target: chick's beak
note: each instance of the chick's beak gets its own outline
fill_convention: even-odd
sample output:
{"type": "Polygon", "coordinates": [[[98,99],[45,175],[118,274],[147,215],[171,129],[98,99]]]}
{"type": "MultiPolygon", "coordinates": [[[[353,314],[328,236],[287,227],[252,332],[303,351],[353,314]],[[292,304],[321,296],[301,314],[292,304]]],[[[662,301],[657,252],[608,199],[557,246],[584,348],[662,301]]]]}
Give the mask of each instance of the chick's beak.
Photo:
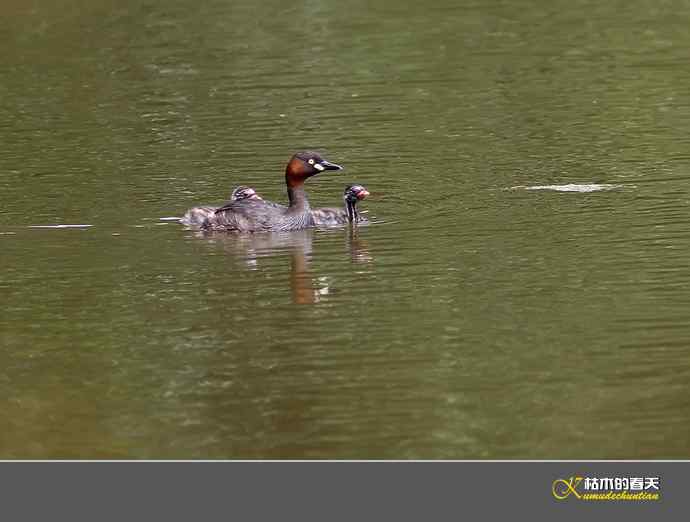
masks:
{"type": "Polygon", "coordinates": [[[369,191],[365,190],[362,190],[357,193],[357,197],[360,201],[361,200],[365,198],[370,195],[369,191]]]}

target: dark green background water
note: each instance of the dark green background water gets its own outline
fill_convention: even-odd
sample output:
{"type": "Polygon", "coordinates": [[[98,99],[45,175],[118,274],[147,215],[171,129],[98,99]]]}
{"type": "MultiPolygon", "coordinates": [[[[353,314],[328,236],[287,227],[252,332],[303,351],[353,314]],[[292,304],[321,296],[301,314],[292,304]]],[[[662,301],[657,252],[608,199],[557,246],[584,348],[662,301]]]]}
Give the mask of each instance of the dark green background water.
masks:
{"type": "Polygon", "coordinates": [[[4,1],[0,32],[0,458],[687,458],[690,451],[690,64],[689,1],[558,2],[232,1],[4,1]],[[347,169],[308,182],[313,205],[338,205],[343,185],[356,180],[373,192],[364,205],[376,223],[353,234],[346,229],[249,238],[203,237],[159,217],[179,215],[192,204],[222,202],[233,185],[251,183],[267,198],[283,200],[282,171],[291,153],[314,148],[347,169]],[[614,189],[585,193],[511,187],[609,183],[614,189]],[[31,229],[27,225],[90,224],[88,229],[31,229]]]}

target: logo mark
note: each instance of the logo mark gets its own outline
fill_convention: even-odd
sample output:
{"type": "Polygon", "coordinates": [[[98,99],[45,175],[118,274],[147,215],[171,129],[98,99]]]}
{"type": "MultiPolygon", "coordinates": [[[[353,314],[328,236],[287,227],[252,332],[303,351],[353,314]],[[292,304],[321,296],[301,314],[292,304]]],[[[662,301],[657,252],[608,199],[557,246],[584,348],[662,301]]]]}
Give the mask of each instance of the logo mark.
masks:
{"type": "Polygon", "coordinates": [[[580,500],[581,496],[576,489],[577,487],[583,479],[583,477],[577,477],[571,476],[568,480],[562,479],[557,479],[552,482],[552,493],[555,498],[559,500],[563,500],[567,498],[572,494],[580,500]]]}
{"type": "Polygon", "coordinates": [[[552,481],[552,496],[559,501],[572,497],[582,501],[658,501],[661,497],[661,477],[621,476],[592,476],[583,477],[573,475],[566,479],[558,478],[552,481]]]}

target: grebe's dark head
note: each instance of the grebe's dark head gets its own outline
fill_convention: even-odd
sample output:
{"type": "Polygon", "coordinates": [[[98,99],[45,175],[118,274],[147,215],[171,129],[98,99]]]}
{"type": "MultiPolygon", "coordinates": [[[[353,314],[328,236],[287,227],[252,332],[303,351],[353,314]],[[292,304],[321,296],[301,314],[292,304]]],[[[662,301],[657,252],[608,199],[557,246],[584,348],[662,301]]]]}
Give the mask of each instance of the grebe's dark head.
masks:
{"type": "Polygon", "coordinates": [[[318,153],[312,152],[299,152],[292,157],[286,168],[286,180],[289,186],[297,185],[304,182],[308,178],[328,170],[342,170],[341,166],[330,162],[322,158],[318,153]]]}
{"type": "Polygon", "coordinates": [[[256,192],[253,188],[245,186],[238,186],[232,191],[230,199],[232,201],[239,201],[247,199],[260,200],[262,199],[256,192]]]}

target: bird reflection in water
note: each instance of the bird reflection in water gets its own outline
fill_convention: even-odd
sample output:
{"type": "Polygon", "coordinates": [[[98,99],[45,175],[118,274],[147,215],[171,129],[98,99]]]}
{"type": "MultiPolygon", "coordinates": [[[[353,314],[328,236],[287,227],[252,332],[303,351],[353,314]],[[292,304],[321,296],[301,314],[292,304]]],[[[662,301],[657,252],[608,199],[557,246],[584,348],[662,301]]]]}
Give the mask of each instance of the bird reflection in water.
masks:
{"type": "MultiPolygon", "coordinates": [[[[221,245],[223,250],[237,259],[241,259],[249,270],[257,270],[261,262],[261,258],[279,256],[285,254],[289,255],[291,266],[289,279],[292,301],[297,304],[316,304],[329,292],[328,277],[320,277],[315,280],[310,268],[315,228],[282,233],[234,234],[195,231],[194,235],[211,243],[221,245]]],[[[372,263],[373,259],[367,248],[366,242],[358,237],[357,227],[350,226],[345,230],[328,230],[323,233],[346,233],[346,246],[352,262],[360,264],[372,263]]]]}
{"type": "Polygon", "coordinates": [[[367,242],[359,237],[359,229],[355,226],[349,226],[347,233],[347,248],[351,258],[354,263],[363,264],[370,263],[374,260],[367,247],[367,242]]]}

